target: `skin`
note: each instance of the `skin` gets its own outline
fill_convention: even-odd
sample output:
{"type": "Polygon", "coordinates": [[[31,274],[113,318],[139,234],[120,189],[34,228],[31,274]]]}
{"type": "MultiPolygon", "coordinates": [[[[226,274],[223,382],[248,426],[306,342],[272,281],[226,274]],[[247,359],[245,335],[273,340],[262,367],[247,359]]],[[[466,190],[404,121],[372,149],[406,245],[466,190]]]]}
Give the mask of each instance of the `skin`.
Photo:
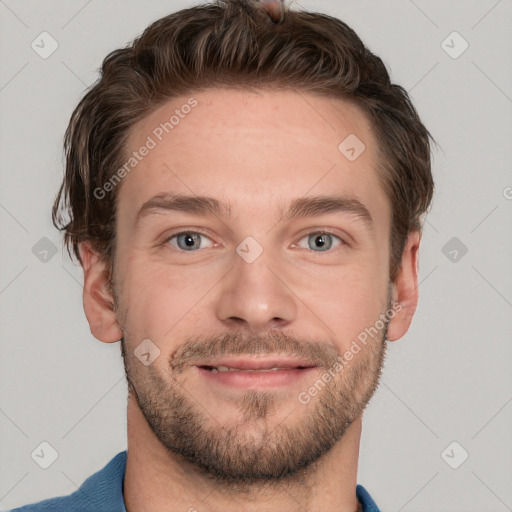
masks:
{"type": "MultiPolygon", "coordinates": [[[[354,512],[360,509],[355,492],[363,410],[378,384],[386,343],[401,338],[408,330],[417,305],[418,253],[421,234],[412,231],[407,241],[396,281],[389,282],[391,207],[377,175],[379,163],[371,125],[361,111],[349,102],[290,91],[244,92],[226,89],[193,94],[199,105],[154,148],[123,181],[119,191],[113,295],[108,285],[107,265],[87,242],[80,245],[84,274],[84,306],[93,336],[107,344],[122,339],[123,355],[129,386],[128,413],[128,457],[123,490],[127,511],[329,511],[354,512]],[[292,384],[268,389],[240,390],[207,382],[186,354],[191,347],[207,358],[219,355],[223,343],[226,354],[256,355],[258,346],[265,354],[295,352],[318,363],[318,367],[292,384]],[[374,224],[371,230],[353,214],[345,211],[285,220],[281,214],[295,198],[336,194],[355,198],[368,208],[374,224]],[[209,196],[230,203],[230,217],[158,210],[137,221],[137,212],[146,201],[161,193],[209,196]],[[393,303],[401,306],[391,318],[307,405],[297,399],[299,393],[309,389],[365,328],[372,326],[393,303]],[[350,134],[356,134],[367,148],[355,161],[349,161],[337,147],[350,134]],[[134,356],[134,349],[147,338],[159,348],[161,354],[147,367],[134,356]],[[234,250],[248,235],[255,239],[264,252],[249,264],[234,250]],[[175,233],[204,232],[193,252],[180,249],[175,233]],[[320,251],[315,236],[320,228],[335,235],[329,250],[320,251]],[[190,440],[190,454],[178,451],[190,440]]],[[[128,146],[131,151],[140,147],[155,128],[190,99],[186,97],[173,99],[134,126],[128,146]]]]}

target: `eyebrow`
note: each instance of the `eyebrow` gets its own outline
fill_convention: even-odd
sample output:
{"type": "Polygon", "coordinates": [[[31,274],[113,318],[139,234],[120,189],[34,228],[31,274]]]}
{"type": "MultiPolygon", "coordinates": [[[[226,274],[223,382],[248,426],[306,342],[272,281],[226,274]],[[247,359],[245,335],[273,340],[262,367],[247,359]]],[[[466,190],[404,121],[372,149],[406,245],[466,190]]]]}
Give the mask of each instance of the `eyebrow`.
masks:
{"type": "MultiPolygon", "coordinates": [[[[370,231],[375,227],[371,214],[365,205],[357,199],[353,197],[334,195],[332,196],[311,196],[294,199],[290,205],[288,211],[284,212],[282,208],[279,209],[280,219],[285,221],[301,217],[316,217],[326,214],[339,212],[352,214],[357,220],[362,221],[370,231]]],[[[137,213],[136,222],[147,215],[162,213],[166,211],[176,211],[201,216],[212,214],[219,217],[229,218],[231,211],[231,205],[218,200],[212,197],[164,194],[159,194],[145,202],[137,213]]]]}
{"type": "Polygon", "coordinates": [[[374,223],[371,214],[365,205],[356,198],[344,196],[309,196],[296,199],[292,202],[288,211],[283,215],[283,220],[288,220],[299,217],[315,217],[330,213],[342,212],[351,214],[357,219],[362,221],[366,226],[370,230],[374,228],[374,223]]]}
{"type": "Polygon", "coordinates": [[[203,196],[194,196],[180,195],[160,194],[146,201],[138,211],[136,221],[143,217],[157,213],[161,213],[165,211],[175,211],[198,215],[203,215],[211,214],[221,217],[230,217],[231,206],[214,198],[203,196]]]}

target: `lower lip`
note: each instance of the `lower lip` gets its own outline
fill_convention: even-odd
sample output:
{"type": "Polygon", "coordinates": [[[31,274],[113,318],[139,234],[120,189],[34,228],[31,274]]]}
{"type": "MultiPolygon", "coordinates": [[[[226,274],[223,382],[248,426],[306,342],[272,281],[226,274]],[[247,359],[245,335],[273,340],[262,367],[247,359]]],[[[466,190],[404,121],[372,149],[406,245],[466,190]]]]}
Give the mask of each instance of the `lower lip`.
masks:
{"type": "Polygon", "coordinates": [[[254,388],[267,388],[290,385],[297,382],[305,376],[311,373],[316,368],[294,369],[289,369],[269,371],[253,371],[255,372],[238,371],[213,372],[200,367],[196,367],[199,371],[200,375],[202,375],[211,382],[216,382],[224,385],[243,389],[254,388]]]}

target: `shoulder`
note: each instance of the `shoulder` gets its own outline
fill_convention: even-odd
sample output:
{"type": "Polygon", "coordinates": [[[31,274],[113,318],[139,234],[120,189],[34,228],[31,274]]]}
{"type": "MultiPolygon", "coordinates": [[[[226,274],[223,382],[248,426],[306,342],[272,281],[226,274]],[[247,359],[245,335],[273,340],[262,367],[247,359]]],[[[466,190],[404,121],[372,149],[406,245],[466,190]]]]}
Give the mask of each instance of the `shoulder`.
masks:
{"type": "Polygon", "coordinates": [[[356,487],[356,494],[358,499],[362,505],[363,512],[380,512],[380,510],[375,502],[368,492],[363,486],[358,484],[356,487]]]}
{"type": "Polygon", "coordinates": [[[62,512],[72,510],[77,510],[76,506],[79,499],[76,495],[77,491],[71,495],[48,499],[35,503],[10,510],[9,512],[62,512]]]}
{"type": "Polygon", "coordinates": [[[48,499],[13,509],[8,512],[126,512],[122,492],[124,474],[126,463],[126,451],[119,453],[99,471],[88,478],[76,491],[69,495],[48,499]]]}

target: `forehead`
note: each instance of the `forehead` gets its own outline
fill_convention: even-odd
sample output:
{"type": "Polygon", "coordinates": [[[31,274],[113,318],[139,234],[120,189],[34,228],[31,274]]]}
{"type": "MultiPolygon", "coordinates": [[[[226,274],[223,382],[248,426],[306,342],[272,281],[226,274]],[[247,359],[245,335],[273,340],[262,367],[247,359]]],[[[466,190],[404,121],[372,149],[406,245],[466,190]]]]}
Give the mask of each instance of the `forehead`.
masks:
{"type": "Polygon", "coordinates": [[[383,218],[389,217],[389,206],[377,174],[377,150],[370,122],[358,107],[345,100],[316,96],[292,90],[251,92],[229,89],[211,89],[171,100],[133,126],[128,142],[128,157],[134,152],[138,152],[136,165],[123,181],[119,197],[120,208],[130,203],[129,215],[154,196],[165,193],[216,197],[231,205],[235,213],[246,209],[266,215],[272,208],[280,212],[297,197],[338,193],[356,198],[383,218]]]}

